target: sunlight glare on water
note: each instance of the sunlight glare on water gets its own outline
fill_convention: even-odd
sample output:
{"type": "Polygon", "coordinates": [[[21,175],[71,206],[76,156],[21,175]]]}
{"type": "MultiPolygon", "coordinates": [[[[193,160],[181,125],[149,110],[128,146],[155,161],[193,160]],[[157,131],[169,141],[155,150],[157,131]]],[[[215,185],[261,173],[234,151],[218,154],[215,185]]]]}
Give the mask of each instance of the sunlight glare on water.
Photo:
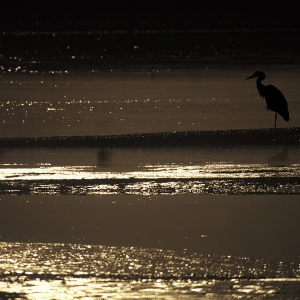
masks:
{"type": "MultiPolygon", "coordinates": [[[[244,145],[212,146],[202,141],[203,147],[143,145],[145,134],[135,147],[107,147],[98,143],[94,148],[78,143],[68,148],[56,148],[54,137],[112,135],[144,133],[229,130],[273,128],[275,115],[266,109],[266,102],[259,94],[254,81],[245,81],[256,69],[266,72],[265,85],[273,84],[281,90],[288,101],[290,116],[288,123],[278,118],[277,126],[291,133],[288,129],[300,127],[299,76],[299,48],[296,42],[300,31],[286,22],[283,29],[253,28],[244,19],[240,24],[248,29],[232,29],[236,22],[224,30],[185,29],[173,30],[173,24],[165,21],[169,30],[160,29],[155,17],[150,23],[155,29],[137,31],[128,24],[119,30],[86,30],[88,24],[76,23],[74,31],[68,31],[73,24],[51,24],[62,30],[44,31],[40,23],[33,24],[34,31],[9,29],[1,31],[0,102],[0,138],[34,137],[49,137],[50,147],[29,147],[28,139],[22,139],[22,146],[5,147],[6,139],[0,150],[0,298],[11,299],[213,299],[299,299],[299,204],[300,184],[299,137],[293,143],[276,145],[276,134],[266,148],[252,139],[244,145]]],[[[219,17],[206,19],[213,27],[219,24],[219,17]]],[[[119,26],[112,19],[105,26],[119,26]]]]}
{"type": "MultiPolygon", "coordinates": [[[[136,133],[177,131],[257,128],[268,128],[273,126],[273,117],[271,113],[266,111],[264,100],[259,98],[254,84],[250,85],[244,82],[245,70],[224,70],[177,70],[146,73],[142,71],[117,72],[112,74],[93,73],[84,75],[78,74],[60,74],[52,76],[42,76],[42,84],[36,75],[25,81],[17,76],[10,81],[0,81],[0,85],[3,95],[0,104],[1,113],[0,124],[2,129],[1,137],[59,136],[64,135],[110,135],[136,133]]],[[[292,71],[288,90],[290,94],[291,122],[287,123],[279,119],[277,124],[281,127],[299,127],[298,107],[297,96],[295,88],[297,79],[292,71]]]]}
{"type": "Polygon", "coordinates": [[[300,170],[298,164],[287,167],[278,167],[273,165],[255,164],[237,164],[219,163],[215,164],[196,165],[190,166],[173,164],[169,165],[154,165],[137,166],[140,170],[128,172],[101,172],[98,167],[88,166],[45,166],[30,168],[15,166],[11,168],[6,165],[2,170],[0,179],[3,183],[2,189],[4,193],[13,193],[27,190],[35,194],[79,193],[94,194],[126,193],[131,194],[154,194],[158,193],[177,194],[187,193],[194,194],[216,193],[220,194],[233,193],[272,193],[276,192],[298,194],[300,190],[299,183],[293,181],[299,176],[300,170]],[[261,179],[270,179],[269,183],[261,179]],[[291,180],[281,182],[286,178],[291,180]]]}
{"type": "Polygon", "coordinates": [[[295,177],[299,176],[300,170],[298,165],[287,167],[278,167],[270,165],[247,165],[225,164],[207,164],[203,166],[195,165],[197,166],[174,165],[155,165],[157,166],[146,165],[141,171],[125,172],[99,172],[96,167],[90,166],[71,166],[59,167],[45,166],[37,168],[9,168],[6,166],[2,169],[0,180],[75,180],[92,180],[96,179],[101,180],[106,179],[110,180],[127,179],[143,179],[147,180],[156,179],[203,179],[207,178],[212,179],[220,179],[225,178],[230,179],[245,178],[274,177],[275,175],[279,177],[295,177]]]}
{"type": "Polygon", "coordinates": [[[243,194],[286,193],[299,194],[299,159],[297,146],[275,148],[271,147],[259,147],[237,146],[222,148],[203,147],[137,148],[118,148],[96,149],[91,148],[75,149],[28,149],[2,150],[0,179],[3,193],[58,194],[144,194],[213,194],[243,194]]]}
{"type": "Polygon", "coordinates": [[[235,258],[228,256],[207,255],[202,256],[196,254],[190,255],[156,249],[94,246],[92,245],[25,243],[5,243],[0,243],[1,251],[1,265],[0,269],[2,280],[0,284],[0,289],[8,294],[19,294],[20,298],[27,298],[27,294],[35,299],[45,298],[50,299],[81,299],[86,297],[90,299],[105,298],[131,299],[136,298],[151,299],[154,294],[156,299],[195,299],[202,295],[220,296],[221,295],[234,297],[238,296],[253,295],[264,297],[271,294],[292,293],[299,282],[297,279],[289,282],[289,288],[283,288],[279,281],[273,280],[260,281],[256,278],[249,282],[249,278],[256,277],[272,276],[276,279],[288,274],[296,275],[299,270],[293,270],[293,265],[271,263],[261,260],[255,260],[243,257],[235,258]],[[230,275],[231,281],[222,280],[230,275]],[[252,268],[246,267],[251,264],[252,268]],[[243,280],[248,277],[247,281],[243,280]]]}

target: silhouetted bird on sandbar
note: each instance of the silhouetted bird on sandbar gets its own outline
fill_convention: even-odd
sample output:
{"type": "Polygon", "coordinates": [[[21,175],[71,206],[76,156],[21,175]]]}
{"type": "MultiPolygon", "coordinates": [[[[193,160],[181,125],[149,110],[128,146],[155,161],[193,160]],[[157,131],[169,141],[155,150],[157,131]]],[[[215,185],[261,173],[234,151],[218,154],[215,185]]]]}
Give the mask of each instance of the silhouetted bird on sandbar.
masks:
{"type": "Polygon", "coordinates": [[[273,85],[269,85],[265,86],[260,82],[265,79],[265,75],[263,72],[257,71],[253,74],[253,75],[245,79],[247,80],[253,78],[258,77],[256,82],[259,93],[263,98],[265,98],[267,106],[265,109],[270,110],[275,112],[275,130],[276,128],[277,113],[282,116],[285,121],[289,121],[289,116],[288,105],[286,100],[282,93],[275,87],[273,85]]]}

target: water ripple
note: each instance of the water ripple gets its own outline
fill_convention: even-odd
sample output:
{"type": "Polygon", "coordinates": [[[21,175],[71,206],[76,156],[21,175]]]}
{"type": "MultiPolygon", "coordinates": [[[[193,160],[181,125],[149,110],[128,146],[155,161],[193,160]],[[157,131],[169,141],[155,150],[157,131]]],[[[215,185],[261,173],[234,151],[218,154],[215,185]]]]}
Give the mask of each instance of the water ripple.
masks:
{"type": "Polygon", "coordinates": [[[277,166],[269,164],[253,164],[209,163],[202,165],[195,165],[169,164],[140,166],[138,170],[127,172],[109,172],[99,171],[98,167],[88,166],[49,166],[45,165],[28,168],[27,166],[11,165],[2,166],[0,178],[1,191],[5,194],[135,194],[139,195],[156,194],[269,194],[300,194],[300,182],[299,178],[300,170],[299,164],[294,164],[290,166],[277,166]]]}
{"type": "Polygon", "coordinates": [[[2,243],[0,245],[0,290],[8,297],[27,299],[28,294],[30,298],[57,299],[81,299],[85,297],[92,299],[103,299],[117,297],[123,299],[141,298],[146,299],[194,299],[205,296],[211,299],[218,299],[221,295],[227,299],[237,297],[254,296],[262,299],[269,295],[288,295],[292,297],[297,297],[299,290],[299,265],[280,263],[241,257],[179,253],[168,250],[127,247],[115,247],[75,244],[19,243],[2,243]]]}

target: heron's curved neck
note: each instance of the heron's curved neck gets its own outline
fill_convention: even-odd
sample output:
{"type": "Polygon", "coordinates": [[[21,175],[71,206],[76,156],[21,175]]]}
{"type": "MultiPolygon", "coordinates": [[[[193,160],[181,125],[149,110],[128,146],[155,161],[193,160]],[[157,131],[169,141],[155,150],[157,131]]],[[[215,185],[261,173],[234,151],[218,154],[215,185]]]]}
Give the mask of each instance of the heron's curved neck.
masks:
{"type": "Polygon", "coordinates": [[[257,83],[257,88],[259,92],[260,95],[263,96],[264,96],[264,93],[265,87],[262,83],[261,81],[264,79],[260,78],[257,78],[256,85],[257,83]]]}

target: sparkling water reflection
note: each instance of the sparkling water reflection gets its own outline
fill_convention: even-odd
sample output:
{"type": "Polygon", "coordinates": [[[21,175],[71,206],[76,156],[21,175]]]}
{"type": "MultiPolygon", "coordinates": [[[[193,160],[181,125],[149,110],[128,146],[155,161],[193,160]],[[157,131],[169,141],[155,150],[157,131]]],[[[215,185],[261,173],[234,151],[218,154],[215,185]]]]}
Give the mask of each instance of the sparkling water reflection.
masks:
{"type": "Polygon", "coordinates": [[[300,271],[299,267],[293,264],[275,263],[243,257],[239,257],[178,253],[174,251],[165,251],[158,249],[149,249],[130,247],[113,247],[76,244],[7,243],[0,243],[1,252],[0,257],[1,264],[0,271],[0,290],[9,295],[15,294],[22,299],[81,299],[85,297],[92,299],[103,299],[119,297],[117,299],[152,299],[199,299],[204,296],[214,299],[221,296],[225,299],[232,297],[256,296],[262,299],[269,295],[284,295],[295,296],[298,292],[300,271]],[[291,276],[296,279],[286,279],[291,276]],[[261,279],[267,277],[273,279],[261,279]]]}
{"type": "MultiPolygon", "coordinates": [[[[248,74],[243,69],[236,71],[229,69],[209,69],[178,70],[135,70],[95,73],[88,71],[84,74],[58,74],[12,75],[0,82],[2,93],[2,98],[0,102],[0,124],[1,128],[0,137],[10,137],[98,135],[104,135],[175,131],[212,130],[225,129],[267,128],[272,126],[272,115],[266,111],[262,99],[257,99],[257,93],[243,82],[237,81],[237,78],[245,78],[248,74]]],[[[291,108],[291,124],[279,119],[279,126],[283,128],[300,126],[298,113],[299,109],[297,85],[298,79],[296,71],[290,69],[288,76],[290,81],[288,85],[283,79],[284,75],[277,75],[277,86],[281,86],[287,90],[285,94],[291,108]]]]}
{"type": "MultiPolygon", "coordinates": [[[[254,32],[250,29],[245,31],[186,31],[132,32],[138,42],[131,40],[128,31],[29,32],[25,31],[2,32],[1,92],[0,111],[1,137],[119,134],[124,133],[223,129],[264,128],[270,126],[271,115],[266,111],[263,99],[257,99],[257,91],[243,80],[258,61],[268,66],[268,80],[285,91],[291,110],[291,123],[279,122],[282,127],[299,126],[298,51],[295,43],[284,43],[270,52],[269,42],[275,35],[288,42],[296,40],[298,32],[261,30],[254,32]],[[174,40],[181,40],[179,48],[174,49],[174,40]],[[263,43],[257,44],[258,33],[263,43]],[[194,41],[203,41],[200,48],[194,41]],[[283,64],[274,65],[275,59],[283,64]]],[[[66,211],[77,206],[71,201],[79,196],[65,198],[48,196],[67,194],[117,194],[118,202],[122,194],[214,194],[299,194],[299,161],[298,149],[288,148],[280,152],[273,148],[233,148],[221,149],[208,147],[203,149],[184,149],[118,151],[114,149],[65,149],[60,151],[45,149],[1,149],[0,154],[2,218],[2,237],[28,241],[45,235],[36,224],[45,229],[44,219],[49,217],[48,203],[60,199],[67,206],[53,205],[61,210],[64,218],[49,218],[52,229],[58,220],[68,225],[66,211]],[[35,211],[27,203],[43,201],[43,196],[35,197],[46,193],[47,201],[35,211]],[[8,194],[22,194],[18,198],[8,194]],[[23,231],[24,224],[29,226],[23,231]]],[[[0,298],[83,299],[115,298],[128,299],[200,299],[264,298],[299,299],[299,265],[272,262],[239,257],[177,253],[168,250],[67,244],[0,243],[0,298]]],[[[285,232],[284,253],[288,253],[297,235],[296,231],[285,232]]],[[[94,205],[87,210],[88,214],[80,226],[93,218],[94,205]]],[[[278,215],[266,237],[277,231],[278,215]]],[[[83,219],[82,210],[87,207],[85,202],[75,220],[83,219]]],[[[231,252],[242,245],[240,241],[229,248],[231,252]]],[[[114,243],[118,240],[116,236],[120,227],[111,235],[114,243]]],[[[263,216],[258,220],[265,224],[265,211],[260,207],[263,216]]],[[[218,209],[213,207],[217,214],[204,210],[219,219],[218,209]]],[[[237,223],[248,231],[250,224],[237,223]]],[[[157,233],[169,225],[162,222],[157,233]]],[[[285,228],[298,228],[296,221],[285,228]]],[[[61,225],[67,233],[63,239],[74,237],[61,225]]],[[[84,239],[93,226],[83,233],[84,239]]],[[[291,209],[289,216],[280,220],[290,221],[291,209]]],[[[207,237],[205,232],[200,232],[201,238],[207,237]]],[[[251,230],[246,235],[256,236],[251,230]]],[[[233,218],[246,218],[237,214],[233,218]]],[[[179,202],[178,196],[171,204],[179,202]]],[[[100,215],[95,210],[97,222],[100,215]]],[[[157,224],[157,218],[149,226],[157,224]]],[[[91,196],[98,202],[100,198],[91,196]]]]}
{"type": "Polygon", "coordinates": [[[69,166],[61,167],[43,166],[36,168],[21,168],[17,165],[9,166],[1,166],[1,171],[0,180],[33,180],[37,181],[42,180],[96,180],[121,180],[125,179],[130,180],[152,180],[159,179],[168,181],[171,179],[228,179],[251,178],[271,178],[269,177],[289,178],[298,177],[300,173],[300,165],[296,164],[289,167],[280,167],[272,165],[254,164],[256,165],[249,164],[239,165],[237,164],[217,163],[215,164],[207,164],[203,166],[189,166],[172,164],[170,165],[148,165],[141,167],[141,171],[125,172],[99,172],[96,167],[90,166],[69,166]]]}
{"type": "Polygon", "coordinates": [[[288,167],[263,164],[241,164],[215,163],[214,164],[196,165],[191,166],[172,164],[139,166],[138,171],[124,172],[104,172],[93,166],[42,166],[30,168],[23,165],[2,165],[0,179],[3,193],[36,194],[139,194],[143,195],[152,194],[265,194],[273,193],[300,194],[299,176],[300,168],[298,164],[294,164],[288,167]]]}
{"type": "Polygon", "coordinates": [[[3,149],[0,156],[0,182],[2,194],[133,194],[142,195],[169,194],[173,195],[192,194],[300,194],[299,182],[300,164],[297,146],[275,148],[271,146],[261,147],[242,146],[220,147],[201,146],[201,147],[118,148],[111,148],[95,149],[91,148],[75,149],[70,148],[52,149],[3,149]]]}

